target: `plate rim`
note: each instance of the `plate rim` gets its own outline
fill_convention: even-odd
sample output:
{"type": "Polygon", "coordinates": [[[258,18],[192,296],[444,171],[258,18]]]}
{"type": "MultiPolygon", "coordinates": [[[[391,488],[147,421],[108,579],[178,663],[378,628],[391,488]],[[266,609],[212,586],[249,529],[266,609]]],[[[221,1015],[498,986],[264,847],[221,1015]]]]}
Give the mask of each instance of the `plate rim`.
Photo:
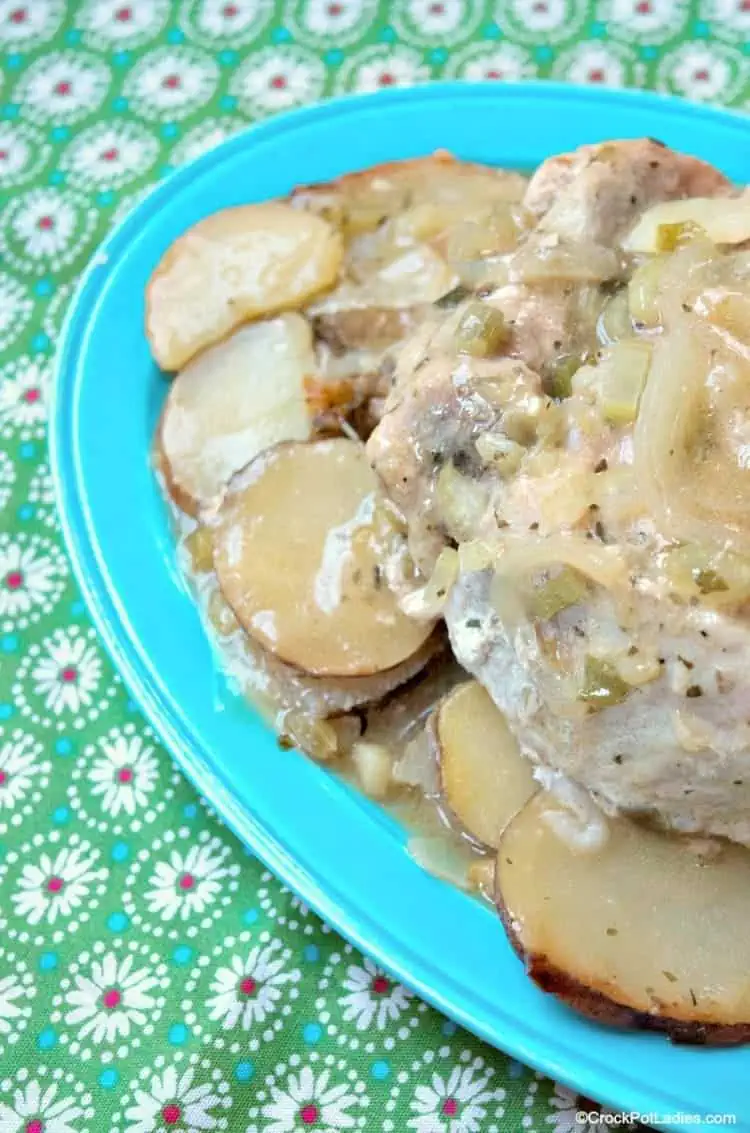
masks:
{"type": "MultiPolygon", "coordinates": [[[[66,404],[63,394],[78,387],[79,368],[76,356],[93,326],[106,275],[101,269],[124,252],[143,221],[161,210],[173,195],[206,170],[214,168],[261,139],[293,131],[341,114],[354,114],[376,102],[384,109],[401,104],[452,98],[467,100],[493,92],[499,97],[550,98],[581,105],[632,102],[675,117],[734,123],[750,135],[750,118],[735,110],[690,103],[665,93],[619,88],[597,88],[545,81],[493,84],[454,80],[364,94],[349,94],[304,107],[256,123],[173,172],[156,184],[112,230],[98,247],[74,290],[61,330],[48,401],[49,461],[61,531],[77,582],[95,628],[116,669],[173,760],[210,803],[234,833],[275,874],[341,934],[443,1013],[495,1048],[511,1055],[580,1093],[601,1092],[601,1082],[591,1082],[603,1063],[587,1064],[587,1073],[575,1077],[570,1067],[558,1066],[550,1052],[538,1048],[538,1033],[529,1031],[520,1017],[513,1015],[514,1031],[501,1046],[496,1035],[462,1003],[451,1002],[445,987],[436,989],[426,982],[431,966],[420,975],[421,958],[411,948],[357,908],[355,919],[338,901],[335,883],[324,887],[293,858],[278,837],[230,791],[202,757],[203,747],[179,721],[132,641],[138,638],[98,551],[95,526],[88,508],[77,450],[77,398],[66,404]],[[363,929],[369,925],[378,931],[371,939],[363,929]],[[389,942],[396,945],[396,953],[388,951],[389,942]]],[[[675,1112],[681,1100],[668,1092],[665,1084],[644,1086],[620,1070],[616,1080],[607,1079],[607,1104],[629,1110],[675,1112]]]]}

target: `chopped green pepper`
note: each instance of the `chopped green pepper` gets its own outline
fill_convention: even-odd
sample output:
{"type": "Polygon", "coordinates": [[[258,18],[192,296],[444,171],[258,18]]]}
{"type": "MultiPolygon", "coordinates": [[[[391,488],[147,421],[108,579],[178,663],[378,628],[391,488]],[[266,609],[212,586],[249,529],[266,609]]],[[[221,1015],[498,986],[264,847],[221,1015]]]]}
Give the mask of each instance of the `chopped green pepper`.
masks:
{"type": "Polygon", "coordinates": [[[550,397],[560,400],[570,397],[572,393],[572,380],[574,375],[580,368],[583,363],[581,356],[568,355],[560,358],[549,366],[544,373],[542,385],[545,393],[550,397]]]}
{"type": "Polygon", "coordinates": [[[630,685],[621,677],[612,664],[588,654],[585,661],[584,674],[584,683],[579,695],[579,699],[596,710],[613,706],[625,700],[632,690],[630,685]]]}
{"type": "Polygon", "coordinates": [[[509,340],[510,332],[502,313],[489,305],[476,301],[471,303],[463,313],[456,329],[456,339],[459,351],[480,358],[489,357],[498,353],[509,340]]]}
{"type": "Polygon", "coordinates": [[[577,604],[587,597],[589,590],[587,581],[583,575],[572,567],[564,566],[552,577],[548,578],[529,592],[526,605],[531,616],[543,620],[549,620],[561,611],[577,604]]]}
{"type": "Polygon", "coordinates": [[[458,306],[462,302],[472,296],[473,292],[462,284],[458,284],[435,301],[435,306],[440,309],[452,309],[458,306]]]}
{"type": "Polygon", "coordinates": [[[656,233],[656,249],[658,253],[672,252],[685,244],[704,230],[692,220],[659,224],[656,233]]]}
{"type": "Polygon", "coordinates": [[[696,585],[702,594],[707,594],[726,591],[730,588],[727,583],[714,569],[708,568],[694,568],[691,573],[696,585]]]}

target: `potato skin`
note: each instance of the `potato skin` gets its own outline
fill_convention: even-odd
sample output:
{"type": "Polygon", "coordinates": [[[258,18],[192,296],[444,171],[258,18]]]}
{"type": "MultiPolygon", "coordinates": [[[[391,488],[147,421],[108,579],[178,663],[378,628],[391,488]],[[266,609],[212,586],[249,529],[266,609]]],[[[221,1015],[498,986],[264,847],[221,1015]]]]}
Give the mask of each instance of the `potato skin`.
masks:
{"type": "Polygon", "coordinates": [[[502,897],[498,879],[496,895],[496,906],[509,941],[533,981],[544,991],[553,995],[571,1009],[600,1025],[627,1030],[637,1030],[663,1034],[674,1044],[714,1047],[726,1047],[744,1044],[750,1041],[750,1022],[733,1024],[712,1023],[638,1011],[614,998],[618,989],[597,990],[582,983],[577,978],[562,970],[547,955],[527,953],[502,897]]]}
{"type": "Polygon", "coordinates": [[[476,837],[461,820],[450,805],[445,785],[443,771],[442,746],[440,735],[440,712],[456,689],[452,689],[438,702],[430,714],[425,729],[428,747],[436,765],[441,806],[453,829],[469,842],[473,846],[480,850],[488,852],[494,849],[476,837]]]}

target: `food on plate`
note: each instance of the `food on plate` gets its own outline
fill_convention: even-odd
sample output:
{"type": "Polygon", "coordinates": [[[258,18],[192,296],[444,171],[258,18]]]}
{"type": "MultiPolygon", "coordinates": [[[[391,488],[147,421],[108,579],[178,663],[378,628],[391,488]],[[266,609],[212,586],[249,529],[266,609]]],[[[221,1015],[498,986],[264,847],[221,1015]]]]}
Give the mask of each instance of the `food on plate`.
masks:
{"type": "MultiPolygon", "coordinates": [[[[591,849],[571,828],[571,812],[546,791],[533,798],[506,829],[498,849],[496,871],[497,899],[512,942],[524,959],[534,980],[592,1018],[615,1025],[662,1031],[681,1041],[711,1044],[732,1043],[750,1038],[750,986],[748,982],[750,911],[747,895],[750,884],[750,856],[745,849],[730,845],[690,845],[620,817],[609,823],[604,844],[591,849]]],[[[574,818],[583,835],[585,817],[574,818]]]]}
{"type": "Polygon", "coordinates": [[[473,680],[459,686],[436,708],[433,718],[433,733],[444,799],[453,816],[477,842],[486,847],[497,848],[507,825],[538,789],[530,764],[520,756],[517,741],[510,731],[504,718],[482,686],[473,680]]]}
{"type": "Polygon", "coordinates": [[[146,294],[146,329],[156,361],[164,370],[178,370],[200,350],[219,341],[244,321],[296,307],[333,284],[341,263],[342,246],[339,233],[321,217],[295,210],[285,203],[270,202],[227,209],[197,223],[169,247],[154,272],[146,294]]]}
{"type": "Polygon", "coordinates": [[[654,287],[659,317],[653,329],[632,318],[617,340],[599,341],[601,311],[648,261],[626,253],[627,235],[666,199],[699,193],[698,214],[712,190],[728,215],[747,206],[718,173],[650,141],[606,145],[545,164],[532,178],[524,204],[540,217],[525,243],[555,238],[550,247],[588,256],[590,242],[605,239],[622,263],[619,278],[594,285],[562,264],[558,281],[526,288],[529,300],[504,280],[481,301],[504,314],[511,330],[508,344],[496,358],[468,355],[455,337],[463,306],[418,333],[402,350],[382,419],[367,444],[377,472],[408,523],[410,549],[421,572],[429,574],[442,547],[458,543],[459,571],[444,610],[454,654],[500,706],[529,759],[564,773],[589,790],[607,812],[643,815],[673,830],[750,841],[750,733],[746,712],[750,639],[741,574],[750,546],[746,449],[748,368],[748,324],[720,325],[715,312],[750,290],[747,252],[712,241],[698,225],[665,254],[654,287]],[[516,332],[528,310],[538,333],[516,332]],[[685,587],[684,555],[697,556],[685,587]],[[625,164],[629,194],[622,192],[625,164]]]}
{"type": "Polygon", "coordinates": [[[750,864],[750,218],[749,196],[704,162],[645,139],[602,143],[548,159],[530,178],[437,154],[295,189],[286,200],[242,207],[203,220],[167,251],[148,288],[148,327],[157,363],[175,371],[156,436],[155,456],[178,530],[179,552],[228,681],[272,720],[281,741],[334,766],[408,823],[408,852],[428,869],[498,903],[509,936],[538,984],[602,1023],[663,1031],[676,1041],[727,1043],[750,1039],[743,895],[750,864]]]}
{"type": "Polygon", "coordinates": [[[228,339],[210,347],[189,362],[170,386],[162,415],[159,436],[160,461],[168,490],[181,509],[193,516],[218,504],[231,477],[261,452],[279,441],[308,439],[312,424],[305,381],[317,371],[309,322],[295,312],[241,326],[228,339]]]}
{"type": "Polygon", "coordinates": [[[267,451],[232,480],[219,510],[214,535],[214,564],[220,589],[242,626],[254,640],[287,663],[316,676],[359,677],[390,670],[417,652],[432,633],[432,623],[409,618],[401,612],[386,577],[386,570],[409,571],[403,529],[388,500],[382,496],[361,444],[344,436],[305,444],[283,444],[267,451]]]}

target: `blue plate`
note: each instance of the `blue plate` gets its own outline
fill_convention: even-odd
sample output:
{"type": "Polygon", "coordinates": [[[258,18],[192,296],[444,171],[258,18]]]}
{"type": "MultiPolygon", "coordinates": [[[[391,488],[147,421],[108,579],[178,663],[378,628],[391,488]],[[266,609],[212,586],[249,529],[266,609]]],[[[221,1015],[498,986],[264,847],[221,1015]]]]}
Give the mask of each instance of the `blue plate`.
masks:
{"type": "Polygon", "coordinates": [[[402,830],[373,806],[303,756],[277,748],[273,736],[251,709],[240,704],[216,710],[214,663],[195,609],[176,572],[173,541],[149,462],[149,447],[165,389],[144,337],[144,286],[165,248],[189,226],[216,209],[287,193],[296,183],[330,179],[344,172],[445,147],[463,158],[524,168],[585,142],[647,134],[712,161],[737,180],[750,181],[750,123],[738,116],[649,95],[558,86],[438,84],[429,87],[333,101],[264,123],[174,174],[145,199],[110,237],[82,281],[64,330],[51,422],[52,459],[63,526],[80,584],[113,660],[177,761],[235,831],[269,866],[334,926],[432,1003],[483,1038],[582,1092],[627,1110],[639,1110],[661,1125],[675,1112],[736,1114],[736,1127],[750,1129],[750,1050],[717,1051],[674,1047],[659,1037],[614,1032],[589,1024],[534,988],[507,943],[499,921],[490,910],[423,872],[405,852],[402,830]]]}

